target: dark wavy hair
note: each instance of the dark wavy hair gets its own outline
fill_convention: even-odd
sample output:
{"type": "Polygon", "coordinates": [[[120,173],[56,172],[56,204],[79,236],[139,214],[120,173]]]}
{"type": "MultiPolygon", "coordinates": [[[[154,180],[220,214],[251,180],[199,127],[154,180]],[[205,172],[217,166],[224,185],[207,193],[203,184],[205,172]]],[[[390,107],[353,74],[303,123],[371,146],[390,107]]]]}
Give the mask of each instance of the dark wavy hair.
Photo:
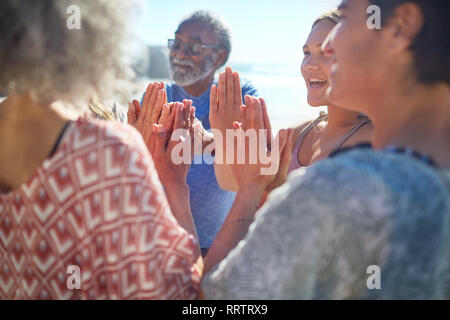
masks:
{"type": "Polygon", "coordinates": [[[424,23],[423,27],[409,48],[413,53],[414,57],[415,71],[419,81],[425,84],[432,84],[440,82],[444,82],[449,85],[450,83],[450,25],[449,20],[450,4],[450,0],[369,0],[370,3],[380,7],[382,15],[382,24],[386,23],[393,14],[395,9],[399,6],[405,3],[413,3],[419,6],[424,17],[424,23]]]}

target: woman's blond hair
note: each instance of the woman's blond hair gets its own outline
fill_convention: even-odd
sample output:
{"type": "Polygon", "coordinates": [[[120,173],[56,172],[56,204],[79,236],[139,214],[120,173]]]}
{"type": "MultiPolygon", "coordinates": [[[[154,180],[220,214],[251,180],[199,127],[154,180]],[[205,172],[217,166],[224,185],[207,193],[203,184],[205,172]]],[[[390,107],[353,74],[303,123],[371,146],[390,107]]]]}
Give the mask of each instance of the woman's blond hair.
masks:
{"type": "Polygon", "coordinates": [[[316,19],[312,25],[312,28],[318,23],[322,21],[329,21],[335,24],[337,24],[340,22],[341,18],[340,12],[337,10],[332,10],[321,15],[316,19]]]}

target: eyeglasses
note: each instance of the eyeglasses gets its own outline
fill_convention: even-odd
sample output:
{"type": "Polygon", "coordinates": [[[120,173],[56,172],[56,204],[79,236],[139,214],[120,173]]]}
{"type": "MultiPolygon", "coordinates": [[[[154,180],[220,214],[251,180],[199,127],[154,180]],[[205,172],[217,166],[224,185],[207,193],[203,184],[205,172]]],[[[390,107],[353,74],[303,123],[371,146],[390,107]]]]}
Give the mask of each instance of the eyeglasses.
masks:
{"type": "Polygon", "coordinates": [[[178,39],[168,39],[168,46],[169,50],[174,51],[176,51],[180,50],[182,44],[185,50],[187,56],[197,56],[201,54],[201,50],[204,48],[220,48],[219,46],[215,45],[205,45],[197,43],[179,41],[178,39]]]}

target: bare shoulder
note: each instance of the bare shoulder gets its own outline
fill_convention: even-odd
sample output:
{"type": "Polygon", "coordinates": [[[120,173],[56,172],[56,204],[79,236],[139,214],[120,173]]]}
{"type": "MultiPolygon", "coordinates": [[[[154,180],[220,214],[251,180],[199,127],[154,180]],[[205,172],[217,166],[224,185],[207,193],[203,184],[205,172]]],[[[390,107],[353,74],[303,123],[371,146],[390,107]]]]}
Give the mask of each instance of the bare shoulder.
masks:
{"type": "Polygon", "coordinates": [[[297,140],[298,137],[302,131],[303,130],[314,120],[312,119],[305,121],[304,120],[296,123],[290,126],[289,129],[293,129],[293,136],[294,140],[297,140]]]}

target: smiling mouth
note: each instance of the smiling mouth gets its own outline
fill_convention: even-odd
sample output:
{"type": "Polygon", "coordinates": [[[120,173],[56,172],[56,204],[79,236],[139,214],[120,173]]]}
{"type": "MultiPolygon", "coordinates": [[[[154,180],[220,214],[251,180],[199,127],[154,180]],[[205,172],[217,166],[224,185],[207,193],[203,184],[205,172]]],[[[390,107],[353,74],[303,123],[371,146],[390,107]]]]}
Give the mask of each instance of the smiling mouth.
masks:
{"type": "Polygon", "coordinates": [[[328,81],[319,79],[318,79],[313,78],[309,79],[309,87],[315,89],[322,88],[328,83],[326,82],[328,81]]]}

